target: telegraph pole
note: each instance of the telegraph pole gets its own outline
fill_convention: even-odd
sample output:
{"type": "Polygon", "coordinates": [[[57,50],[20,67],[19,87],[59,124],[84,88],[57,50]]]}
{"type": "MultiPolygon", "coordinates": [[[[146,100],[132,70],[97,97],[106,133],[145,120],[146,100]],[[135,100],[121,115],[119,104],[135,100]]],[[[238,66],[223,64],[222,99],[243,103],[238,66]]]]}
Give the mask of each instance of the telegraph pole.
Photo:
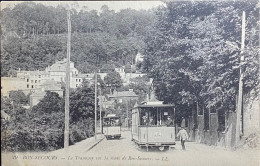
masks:
{"type": "Polygon", "coordinates": [[[102,105],[103,103],[102,99],[101,95],[102,97],[101,92],[101,86],[100,89],[100,130],[102,135],[102,115],[101,117],[102,109],[102,105]]]}
{"type": "Polygon", "coordinates": [[[95,69],[95,141],[97,138],[97,72],[95,69]]]}
{"type": "MultiPolygon", "coordinates": [[[[238,98],[237,105],[237,109],[236,126],[236,144],[237,146],[240,140],[241,128],[241,115],[242,111],[243,93],[243,74],[241,66],[240,67],[240,71],[239,86],[238,98]]],[[[245,11],[243,11],[242,16],[242,27],[241,44],[241,53],[240,64],[241,65],[241,63],[244,59],[244,54],[243,56],[244,50],[245,43],[244,45],[245,39],[245,11]]]]}
{"type": "Polygon", "coordinates": [[[129,112],[128,103],[128,99],[126,105],[127,110],[126,108],[127,112],[127,124],[126,122],[127,129],[128,131],[129,125],[129,119],[128,110],[129,112]]]}
{"type": "Polygon", "coordinates": [[[66,73],[66,84],[65,101],[65,122],[64,139],[64,148],[68,148],[69,146],[69,98],[70,80],[70,58],[71,44],[70,46],[71,38],[71,21],[70,16],[70,12],[69,8],[67,13],[68,29],[67,46],[67,56],[66,73]]]}
{"type": "MultiPolygon", "coordinates": [[[[259,51],[259,55],[258,53],[259,57],[259,63],[258,61],[259,65],[259,76],[260,74],[260,49],[259,51]]],[[[258,97],[259,107],[259,111],[260,109],[260,93],[259,91],[258,97]]],[[[260,15],[260,0],[259,0],[258,4],[259,12],[259,17],[260,15]]],[[[260,38],[260,26],[258,30],[259,34],[259,40],[260,38]]],[[[260,111],[259,113],[259,120],[260,118],[260,111]]],[[[259,80],[260,83],[260,77],[258,78],[259,80]]],[[[260,46],[260,41],[259,43],[259,48],[260,46]]],[[[260,125],[260,120],[259,122],[259,127],[260,125]]],[[[260,84],[259,87],[257,88],[260,88],[260,84]]]]}

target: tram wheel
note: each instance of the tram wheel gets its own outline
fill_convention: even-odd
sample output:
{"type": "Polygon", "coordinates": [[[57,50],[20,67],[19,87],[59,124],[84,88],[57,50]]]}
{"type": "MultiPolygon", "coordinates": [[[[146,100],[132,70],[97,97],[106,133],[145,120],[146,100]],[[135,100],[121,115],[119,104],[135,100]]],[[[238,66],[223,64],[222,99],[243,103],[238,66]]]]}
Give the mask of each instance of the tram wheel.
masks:
{"type": "Polygon", "coordinates": [[[159,149],[161,151],[165,150],[164,149],[164,146],[160,146],[159,149]]]}

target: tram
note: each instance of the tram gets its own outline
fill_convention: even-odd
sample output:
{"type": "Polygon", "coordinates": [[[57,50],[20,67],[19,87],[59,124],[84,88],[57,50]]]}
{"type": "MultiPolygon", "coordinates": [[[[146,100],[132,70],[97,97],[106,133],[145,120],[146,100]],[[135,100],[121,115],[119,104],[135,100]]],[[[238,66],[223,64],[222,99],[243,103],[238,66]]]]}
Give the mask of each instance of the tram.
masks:
{"type": "Polygon", "coordinates": [[[135,106],[132,110],[132,123],[131,130],[132,140],[137,144],[139,148],[146,147],[148,152],[148,147],[155,147],[162,151],[170,146],[175,145],[175,112],[174,105],[170,104],[162,104],[162,102],[147,102],[147,103],[135,106]]]}
{"type": "Polygon", "coordinates": [[[109,114],[105,117],[104,118],[103,127],[103,131],[104,135],[106,138],[107,139],[113,138],[115,139],[119,139],[121,136],[121,125],[119,116],[116,116],[116,114],[109,114]]]}

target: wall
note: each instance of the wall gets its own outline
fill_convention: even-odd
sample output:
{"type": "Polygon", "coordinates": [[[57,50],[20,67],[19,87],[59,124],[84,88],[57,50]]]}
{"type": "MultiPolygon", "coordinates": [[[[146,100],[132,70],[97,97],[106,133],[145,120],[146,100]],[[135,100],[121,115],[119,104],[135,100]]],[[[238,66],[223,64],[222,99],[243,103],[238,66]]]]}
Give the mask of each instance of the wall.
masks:
{"type": "MultiPolygon", "coordinates": [[[[197,115],[197,125],[198,125],[197,129],[193,129],[193,131],[190,131],[191,141],[194,141],[198,143],[201,143],[209,145],[226,147],[229,148],[233,147],[235,144],[235,129],[236,117],[236,113],[232,112],[227,112],[226,117],[226,127],[225,131],[218,131],[219,125],[218,118],[218,114],[217,112],[215,113],[210,113],[209,117],[210,121],[209,126],[209,130],[205,130],[204,127],[204,116],[202,115],[197,115]]],[[[194,126],[195,124],[191,122],[189,122],[189,131],[192,127],[190,125],[194,126]]],[[[194,121],[194,118],[192,118],[191,121],[194,121]]]]}
{"type": "Polygon", "coordinates": [[[252,91],[248,94],[244,95],[243,112],[244,112],[243,121],[244,126],[243,129],[243,135],[244,137],[248,137],[251,134],[256,132],[260,132],[260,106],[259,93],[257,96],[256,92],[252,91]]]}
{"type": "Polygon", "coordinates": [[[3,96],[9,96],[9,92],[12,91],[21,90],[26,89],[26,83],[24,79],[22,79],[15,77],[1,77],[1,92],[3,96]]]}

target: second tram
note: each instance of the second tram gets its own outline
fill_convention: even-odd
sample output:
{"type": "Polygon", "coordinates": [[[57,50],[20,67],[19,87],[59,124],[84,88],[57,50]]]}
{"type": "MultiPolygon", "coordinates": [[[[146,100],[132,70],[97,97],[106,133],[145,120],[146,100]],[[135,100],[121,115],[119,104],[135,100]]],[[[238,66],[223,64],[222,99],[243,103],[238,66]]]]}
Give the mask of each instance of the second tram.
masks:
{"type": "Polygon", "coordinates": [[[121,127],[120,118],[114,114],[109,114],[105,117],[104,118],[103,126],[103,130],[104,136],[108,139],[112,138],[119,139],[121,136],[121,127]]]}

